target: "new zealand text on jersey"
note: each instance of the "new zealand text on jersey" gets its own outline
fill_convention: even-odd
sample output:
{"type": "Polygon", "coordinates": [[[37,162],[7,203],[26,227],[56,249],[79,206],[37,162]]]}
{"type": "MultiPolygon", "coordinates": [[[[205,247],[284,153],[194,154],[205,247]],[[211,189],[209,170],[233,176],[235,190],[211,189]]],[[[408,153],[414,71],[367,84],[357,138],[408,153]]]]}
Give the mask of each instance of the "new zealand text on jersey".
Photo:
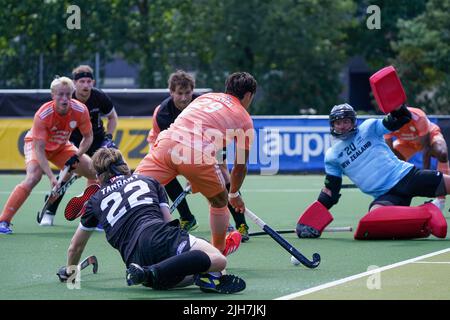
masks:
{"type": "Polygon", "coordinates": [[[368,148],[373,144],[369,141],[368,142],[358,149],[355,148],[354,151],[351,151],[347,153],[350,155],[350,159],[347,159],[345,162],[341,163],[342,168],[345,169],[349,164],[355,160],[368,148]]]}
{"type": "Polygon", "coordinates": [[[114,183],[106,187],[101,189],[102,195],[105,195],[110,192],[114,190],[116,190],[124,185],[129,183],[130,182],[134,181],[137,177],[136,175],[133,175],[128,178],[123,180],[118,180],[114,183]]]}

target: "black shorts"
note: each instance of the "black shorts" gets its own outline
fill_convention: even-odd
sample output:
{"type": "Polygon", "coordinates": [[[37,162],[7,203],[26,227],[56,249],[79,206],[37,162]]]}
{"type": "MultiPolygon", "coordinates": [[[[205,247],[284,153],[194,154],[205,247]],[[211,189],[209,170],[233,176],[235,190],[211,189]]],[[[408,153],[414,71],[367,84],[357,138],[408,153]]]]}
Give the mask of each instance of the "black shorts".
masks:
{"type": "Polygon", "coordinates": [[[383,205],[391,205],[408,206],[411,204],[412,198],[417,196],[422,197],[434,197],[446,194],[439,190],[443,190],[443,175],[441,172],[434,170],[423,170],[413,167],[413,169],[391,189],[386,193],[377,198],[371,203],[369,208],[376,204],[383,205]]]}
{"type": "Polygon", "coordinates": [[[142,266],[149,266],[160,262],[166,259],[190,250],[190,239],[188,233],[180,228],[178,219],[168,223],[160,223],[150,226],[142,231],[132,253],[126,262],[127,266],[131,263],[136,263],[142,266]]]}

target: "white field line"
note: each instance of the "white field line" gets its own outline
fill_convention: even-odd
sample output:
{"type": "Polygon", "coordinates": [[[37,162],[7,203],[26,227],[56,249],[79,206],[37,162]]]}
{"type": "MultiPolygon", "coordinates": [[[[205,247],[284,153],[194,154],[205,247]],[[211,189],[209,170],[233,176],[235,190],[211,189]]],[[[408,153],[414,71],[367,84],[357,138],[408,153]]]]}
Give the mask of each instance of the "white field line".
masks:
{"type": "Polygon", "coordinates": [[[399,267],[407,264],[414,263],[420,260],[426,259],[437,255],[445,253],[450,252],[450,248],[449,248],[434,252],[414,258],[403,261],[393,264],[375,269],[341,279],[320,285],[315,287],[300,291],[299,292],[284,296],[274,299],[275,300],[289,300],[293,299],[312,293],[325,289],[340,285],[351,281],[385,271],[391,269],[399,267]]]}
{"type": "Polygon", "coordinates": [[[412,263],[416,264],[449,264],[450,266],[450,262],[440,262],[424,261],[419,261],[415,262],[412,263]]]}

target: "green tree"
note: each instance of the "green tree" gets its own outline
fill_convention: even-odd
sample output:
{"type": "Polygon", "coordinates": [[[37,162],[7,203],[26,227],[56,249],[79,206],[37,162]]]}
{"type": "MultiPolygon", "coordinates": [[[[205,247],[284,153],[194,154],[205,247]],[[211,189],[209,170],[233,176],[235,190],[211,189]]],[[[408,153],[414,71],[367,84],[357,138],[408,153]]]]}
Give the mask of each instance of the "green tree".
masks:
{"type": "Polygon", "coordinates": [[[246,71],[255,75],[259,83],[258,98],[253,108],[255,114],[298,114],[301,107],[311,107],[321,110],[328,110],[331,103],[335,102],[340,91],[338,75],[343,65],[345,54],[343,42],[346,34],[341,30],[346,26],[354,8],[352,1],[323,1],[309,0],[303,1],[281,0],[276,2],[252,0],[242,1],[199,0],[190,2],[188,10],[178,10],[179,18],[174,26],[172,47],[191,57],[186,65],[193,66],[197,73],[197,85],[211,87],[215,90],[223,90],[224,80],[228,74],[237,71],[246,71]]]}
{"type": "Polygon", "coordinates": [[[391,43],[397,41],[399,36],[399,30],[398,23],[399,19],[409,20],[414,18],[424,12],[427,0],[358,0],[354,18],[346,31],[348,38],[347,56],[363,56],[373,70],[377,70],[387,65],[390,59],[394,58],[396,54],[391,46],[391,43]],[[366,23],[369,16],[367,9],[370,5],[375,5],[380,8],[381,18],[381,29],[368,29],[366,23]]]}
{"type": "Polygon", "coordinates": [[[76,2],[81,11],[81,29],[67,29],[67,20],[71,14],[66,12],[71,1],[54,1],[50,0],[42,1],[29,0],[17,2],[5,0],[0,0],[0,25],[0,71],[2,75],[0,82],[0,87],[21,88],[39,88],[39,60],[41,55],[43,62],[43,87],[47,88],[55,75],[69,75],[73,67],[82,62],[93,63],[96,51],[106,60],[111,56],[112,49],[108,39],[116,37],[117,25],[114,18],[118,15],[117,10],[118,0],[103,0],[95,1],[81,0],[76,2]]]}
{"type": "Polygon", "coordinates": [[[406,89],[409,103],[422,108],[431,113],[448,114],[450,99],[450,0],[430,0],[427,4],[425,12],[411,20],[399,20],[398,27],[400,31],[398,41],[393,43],[393,48],[397,54],[395,62],[401,76],[402,82],[406,89]]]}

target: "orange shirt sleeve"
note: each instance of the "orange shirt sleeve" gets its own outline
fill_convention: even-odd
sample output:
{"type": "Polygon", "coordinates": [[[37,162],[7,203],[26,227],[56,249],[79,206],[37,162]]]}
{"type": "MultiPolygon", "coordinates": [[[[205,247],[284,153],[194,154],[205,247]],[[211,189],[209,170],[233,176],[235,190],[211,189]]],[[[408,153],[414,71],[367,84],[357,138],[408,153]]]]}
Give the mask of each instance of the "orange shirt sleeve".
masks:
{"type": "Polygon", "coordinates": [[[250,149],[253,143],[254,137],[254,129],[253,122],[251,118],[248,114],[245,114],[244,117],[243,122],[242,129],[237,129],[236,132],[236,147],[239,149],[251,150],[250,149]]]}
{"type": "Polygon", "coordinates": [[[47,130],[45,121],[41,119],[39,115],[36,113],[34,117],[32,129],[32,136],[34,140],[43,140],[47,141],[49,136],[47,130]]]}
{"type": "Polygon", "coordinates": [[[147,142],[150,144],[154,144],[154,143],[160,132],[160,129],[157,122],[157,119],[156,119],[160,106],[158,106],[155,110],[152,117],[152,128],[149,133],[147,138],[147,142]]]}

